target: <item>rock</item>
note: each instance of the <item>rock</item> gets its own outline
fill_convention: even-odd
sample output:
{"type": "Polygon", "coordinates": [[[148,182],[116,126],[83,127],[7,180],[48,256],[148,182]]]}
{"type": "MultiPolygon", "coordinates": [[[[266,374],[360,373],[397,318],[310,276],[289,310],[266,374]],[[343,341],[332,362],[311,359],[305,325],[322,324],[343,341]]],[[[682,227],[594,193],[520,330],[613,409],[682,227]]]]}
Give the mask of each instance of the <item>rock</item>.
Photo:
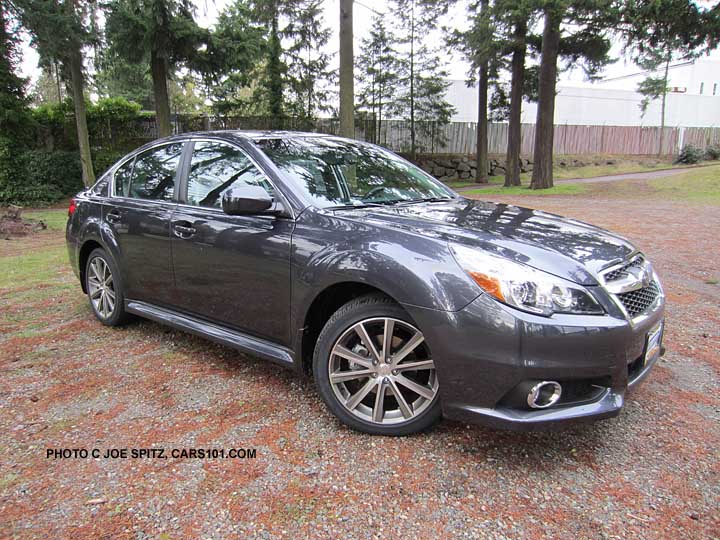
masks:
{"type": "Polygon", "coordinates": [[[36,402],[40,401],[39,400],[38,396],[34,395],[30,397],[30,401],[35,403],[36,402]]]}
{"type": "Polygon", "coordinates": [[[606,165],[614,165],[616,164],[616,160],[611,160],[613,159],[606,161],[606,165]]]}
{"type": "Polygon", "coordinates": [[[463,172],[469,172],[470,170],[470,166],[466,163],[460,163],[457,168],[458,171],[463,172]]]}
{"type": "Polygon", "coordinates": [[[446,172],[446,168],[441,166],[435,166],[432,170],[432,174],[438,177],[444,176],[446,172]]]}
{"type": "Polygon", "coordinates": [[[460,172],[459,177],[461,179],[466,179],[470,178],[470,172],[468,171],[462,171],[464,172],[460,172]]]}

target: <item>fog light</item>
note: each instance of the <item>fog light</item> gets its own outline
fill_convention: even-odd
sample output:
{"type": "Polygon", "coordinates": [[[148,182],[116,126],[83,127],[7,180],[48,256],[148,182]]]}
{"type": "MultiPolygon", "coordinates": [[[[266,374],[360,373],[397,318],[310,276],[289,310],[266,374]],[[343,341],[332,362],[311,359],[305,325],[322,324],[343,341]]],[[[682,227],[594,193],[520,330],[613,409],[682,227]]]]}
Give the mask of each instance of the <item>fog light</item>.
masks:
{"type": "Polygon", "coordinates": [[[527,396],[527,404],[532,408],[541,409],[549,407],[555,404],[560,399],[562,392],[562,388],[560,384],[554,381],[542,381],[531,388],[527,396]]]}

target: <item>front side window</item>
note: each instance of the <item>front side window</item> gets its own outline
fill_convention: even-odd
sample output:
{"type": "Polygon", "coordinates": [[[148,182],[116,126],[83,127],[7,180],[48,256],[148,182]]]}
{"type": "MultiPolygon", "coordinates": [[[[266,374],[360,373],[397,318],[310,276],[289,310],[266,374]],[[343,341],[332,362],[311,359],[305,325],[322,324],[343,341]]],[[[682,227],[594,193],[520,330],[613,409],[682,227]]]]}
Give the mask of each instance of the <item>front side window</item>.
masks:
{"type": "Polygon", "coordinates": [[[274,189],[263,173],[259,170],[241,150],[223,142],[195,142],[188,179],[187,196],[187,204],[198,206],[221,208],[222,196],[229,189],[244,185],[252,185],[264,188],[273,199],[274,189]]]}
{"type": "MultiPolygon", "coordinates": [[[[139,155],[135,159],[131,177],[125,190],[118,194],[127,197],[152,200],[160,200],[171,201],[173,196],[175,176],[182,153],[183,143],[174,143],[149,150],[139,155]]],[[[116,173],[116,190],[120,189],[121,183],[118,185],[116,173]]]]}
{"type": "Polygon", "coordinates": [[[448,199],[454,197],[453,193],[425,172],[388,151],[373,145],[328,137],[290,137],[282,139],[263,139],[254,141],[272,161],[292,180],[295,185],[314,201],[315,205],[321,208],[375,204],[391,204],[432,199],[448,199]]]}

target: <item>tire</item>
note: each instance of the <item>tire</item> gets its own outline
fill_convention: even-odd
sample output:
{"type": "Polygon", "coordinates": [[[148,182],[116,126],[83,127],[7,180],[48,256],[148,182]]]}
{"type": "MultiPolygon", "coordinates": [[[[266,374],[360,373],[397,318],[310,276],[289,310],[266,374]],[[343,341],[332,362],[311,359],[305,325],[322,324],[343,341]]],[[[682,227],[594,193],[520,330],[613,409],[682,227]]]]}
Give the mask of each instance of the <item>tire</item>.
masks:
{"type": "Polygon", "coordinates": [[[120,326],[128,320],[128,316],[124,308],[124,295],[119,270],[113,259],[100,247],[91,252],[87,260],[84,277],[87,294],[92,311],[98,320],[106,326],[120,326]]]}
{"type": "Polygon", "coordinates": [[[332,413],[348,426],[356,430],[373,435],[402,436],[423,431],[437,422],[441,415],[437,374],[427,343],[413,321],[399,305],[385,296],[373,294],[357,298],[347,303],[331,316],[321,332],[315,347],[313,361],[313,374],[320,395],[332,413]],[[389,334],[391,339],[383,338],[389,334]]]}

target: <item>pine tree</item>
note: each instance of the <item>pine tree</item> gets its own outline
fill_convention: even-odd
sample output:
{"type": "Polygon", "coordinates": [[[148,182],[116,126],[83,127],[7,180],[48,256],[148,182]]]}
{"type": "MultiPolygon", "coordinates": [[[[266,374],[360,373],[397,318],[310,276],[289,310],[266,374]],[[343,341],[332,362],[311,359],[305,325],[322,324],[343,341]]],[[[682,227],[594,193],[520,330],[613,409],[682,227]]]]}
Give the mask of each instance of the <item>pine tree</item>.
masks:
{"type": "Polygon", "coordinates": [[[495,36],[496,25],[493,19],[491,7],[489,0],[471,1],[467,7],[467,13],[471,20],[471,27],[465,31],[453,30],[447,40],[450,47],[461,50],[471,65],[467,82],[468,86],[477,83],[478,89],[478,111],[476,157],[477,164],[476,183],[487,183],[489,170],[488,147],[488,95],[491,76],[496,75],[498,56],[498,42],[495,36]]]}
{"type": "Polygon", "coordinates": [[[382,16],[375,15],[373,19],[370,34],[362,39],[360,55],[357,59],[357,64],[358,108],[368,112],[372,123],[371,140],[375,143],[381,143],[382,123],[385,114],[390,106],[394,101],[398,76],[396,72],[396,60],[392,37],[388,31],[382,16]]]}
{"type": "Polygon", "coordinates": [[[85,99],[84,48],[93,44],[96,40],[90,19],[91,7],[90,2],[79,0],[12,0],[9,4],[25,28],[31,34],[32,43],[37,49],[44,65],[57,64],[64,79],[70,85],[73,101],[84,185],[88,186],[94,183],[95,179],[90,150],[85,99]]]}
{"type": "Polygon", "coordinates": [[[190,0],[110,0],[107,5],[106,31],[110,52],[129,63],[149,65],[153,83],[153,96],[156,112],[156,118],[160,136],[165,136],[171,134],[170,109],[168,87],[168,79],[177,67],[185,63],[190,63],[197,59],[202,45],[207,45],[208,33],[197,25],[193,17],[194,6],[190,0]]]}
{"type": "Polygon", "coordinates": [[[210,42],[204,57],[204,65],[201,70],[205,73],[205,82],[212,96],[213,109],[222,115],[233,114],[261,114],[267,112],[262,108],[266,100],[255,99],[261,96],[253,96],[253,84],[263,66],[263,60],[267,58],[268,44],[264,24],[256,19],[251,0],[237,0],[221,13],[216,27],[210,37],[210,42]]]}
{"type": "Polygon", "coordinates": [[[410,126],[410,159],[416,159],[418,149],[417,134],[431,135],[431,146],[436,140],[434,133],[436,126],[448,123],[454,111],[453,107],[446,101],[445,96],[450,83],[447,81],[448,73],[445,69],[438,50],[431,48],[427,43],[429,34],[436,29],[438,17],[446,8],[446,2],[440,2],[416,0],[392,0],[391,4],[398,44],[398,98],[396,102],[396,112],[407,120],[410,126]]]}
{"type": "Polygon", "coordinates": [[[717,34],[712,31],[720,17],[719,6],[707,11],[694,3],[683,0],[632,0],[625,3],[621,11],[622,29],[627,47],[633,59],[642,68],[651,72],[661,72],[660,76],[650,75],[638,84],[638,92],[644,96],[640,106],[644,114],[650,102],[661,98],[661,118],[658,156],[662,153],[665,122],[666,100],[668,89],[668,74],[670,65],[673,61],[694,58],[706,51],[718,47],[717,34]]]}
{"type": "Polygon", "coordinates": [[[323,25],[322,0],[299,0],[295,8],[294,16],[285,29],[284,33],[290,43],[285,49],[287,72],[287,107],[294,116],[306,121],[316,117],[320,113],[329,112],[330,86],[336,79],[336,73],[329,68],[331,55],[323,51],[331,36],[331,30],[323,25]]]}
{"type": "Polygon", "coordinates": [[[600,70],[611,61],[608,55],[611,43],[608,34],[617,26],[619,14],[615,0],[546,0],[542,2],[543,32],[541,47],[541,59],[539,71],[538,101],[533,158],[534,163],[530,189],[545,189],[553,186],[553,158],[554,112],[559,58],[573,66],[579,65],[590,79],[595,77],[600,70]]]}
{"type": "Polygon", "coordinates": [[[29,120],[28,100],[25,94],[26,81],[17,75],[17,68],[20,61],[20,56],[18,45],[17,33],[12,26],[4,5],[0,2],[0,135],[7,140],[3,142],[17,142],[23,138],[23,128],[29,120]]]}

